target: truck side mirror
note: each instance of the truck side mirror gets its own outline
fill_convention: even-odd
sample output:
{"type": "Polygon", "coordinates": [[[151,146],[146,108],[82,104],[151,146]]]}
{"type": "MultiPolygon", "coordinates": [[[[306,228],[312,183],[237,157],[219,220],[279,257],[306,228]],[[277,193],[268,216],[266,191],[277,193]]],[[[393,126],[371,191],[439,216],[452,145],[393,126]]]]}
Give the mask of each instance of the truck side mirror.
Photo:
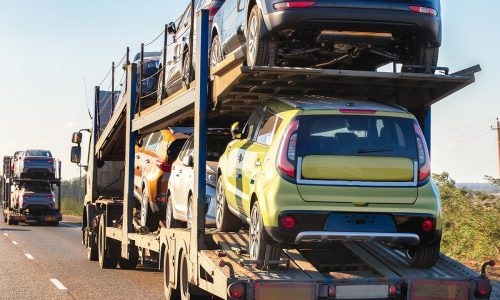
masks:
{"type": "Polygon", "coordinates": [[[74,134],[73,132],[72,139],[72,143],[80,145],[82,141],[82,133],[80,132],[75,132],[74,134]]]}
{"type": "Polygon", "coordinates": [[[73,146],[71,149],[71,162],[76,164],[80,164],[81,160],[81,147],[79,146],[73,146]]]}
{"type": "Polygon", "coordinates": [[[239,122],[235,122],[231,127],[231,134],[233,139],[241,139],[242,137],[241,131],[240,129],[239,122]]]}
{"type": "Polygon", "coordinates": [[[167,33],[170,34],[176,34],[177,30],[176,26],[174,22],[170,22],[167,26],[167,33]]]}

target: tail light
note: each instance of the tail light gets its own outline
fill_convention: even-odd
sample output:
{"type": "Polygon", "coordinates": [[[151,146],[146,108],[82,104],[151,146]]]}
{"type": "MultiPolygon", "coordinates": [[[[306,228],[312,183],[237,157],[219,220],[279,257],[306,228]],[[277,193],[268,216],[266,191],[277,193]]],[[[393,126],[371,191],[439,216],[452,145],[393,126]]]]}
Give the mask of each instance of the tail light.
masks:
{"type": "Polygon", "coordinates": [[[430,232],[434,230],[434,221],[431,219],[424,219],[424,221],[422,223],[422,230],[425,232],[430,232]]]}
{"type": "Polygon", "coordinates": [[[348,114],[350,113],[355,114],[373,114],[377,113],[377,110],[373,110],[357,109],[341,109],[339,110],[341,113],[348,114]]]}
{"type": "Polygon", "coordinates": [[[50,163],[54,163],[55,161],[52,159],[50,159],[46,162],[50,163]]]}
{"type": "Polygon", "coordinates": [[[171,164],[167,162],[163,162],[158,160],[156,160],[156,164],[159,169],[165,172],[171,173],[172,166],[171,164]]]}
{"type": "Polygon", "coordinates": [[[244,284],[240,282],[238,282],[231,284],[228,288],[228,294],[230,298],[235,299],[243,299],[246,293],[246,288],[244,284]]]}
{"type": "Polygon", "coordinates": [[[486,278],[482,278],[478,280],[476,284],[475,294],[477,298],[484,299],[489,299],[489,297],[492,291],[492,286],[490,280],[486,278]]]}
{"type": "Polygon", "coordinates": [[[390,285],[389,288],[389,295],[391,296],[395,296],[397,293],[397,287],[394,285],[390,285]]]}
{"type": "Polygon", "coordinates": [[[299,120],[293,120],[290,124],[286,130],[281,147],[279,156],[277,164],[277,168],[282,172],[288,176],[294,178],[296,177],[295,170],[296,153],[298,134],[299,120]]]}
{"type": "Polygon", "coordinates": [[[295,217],[290,215],[285,215],[280,218],[281,225],[286,229],[289,230],[295,228],[297,221],[295,217]]]}
{"type": "Polygon", "coordinates": [[[426,7],[416,6],[410,5],[409,8],[412,11],[416,13],[426,14],[431,15],[436,17],[438,13],[439,12],[435,9],[426,7]]]}
{"type": "Polygon", "coordinates": [[[292,1],[286,1],[288,2],[284,2],[276,3],[274,5],[274,9],[277,10],[297,9],[304,8],[309,8],[315,5],[317,3],[314,1],[296,1],[290,2],[292,1]]]}
{"type": "Polygon", "coordinates": [[[429,153],[426,141],[424,136],[418,124],[414,124],[414,128],[416,136],[418,152],[419,176],[419,181],[423,181],[429,177],[431,172],[430,169],[430,162],[429,153]]]}
{"type": "Polygon", "coordinates": [[[25,162],[29,162],[32,160],[28,159],[24,159],[21,161],[25,162]]]}
{"type": "Polygon", "coordinates": [[[23,194],[21,197],[24,199],[26,199],[30,197],[31,196],[27,194],[23,194]]]}
{"type": "Polygon", "coordinates": [[[335,297],[336,295],[336,290],[335,286],[329,286],[328,289],[328,297],[335,297]]]}

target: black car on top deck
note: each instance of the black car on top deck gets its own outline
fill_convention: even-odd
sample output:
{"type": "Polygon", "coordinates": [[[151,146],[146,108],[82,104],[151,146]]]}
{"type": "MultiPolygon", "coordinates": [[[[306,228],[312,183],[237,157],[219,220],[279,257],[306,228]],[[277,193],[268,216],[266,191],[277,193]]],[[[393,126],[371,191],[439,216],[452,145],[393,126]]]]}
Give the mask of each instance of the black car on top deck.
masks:
{"type": "Polygon", "coordinates": [[[437,66],[438,50],[441,44],[441,13],[439,0],[331,0],[297,1],[273,0],[226,0],[214,19],[211,57],[212,65],[234,51],[241,49],[246,53],[246,61],[249,66],[267,65],[330,68],[343,68],[357,70],[373,70],[390,62],[397,62],[405,65],[404,70],[414,72],[432,72],[432,66],[437,66]],[[426,66],[427,68],[410,67],[412,65],[426,66]]]}

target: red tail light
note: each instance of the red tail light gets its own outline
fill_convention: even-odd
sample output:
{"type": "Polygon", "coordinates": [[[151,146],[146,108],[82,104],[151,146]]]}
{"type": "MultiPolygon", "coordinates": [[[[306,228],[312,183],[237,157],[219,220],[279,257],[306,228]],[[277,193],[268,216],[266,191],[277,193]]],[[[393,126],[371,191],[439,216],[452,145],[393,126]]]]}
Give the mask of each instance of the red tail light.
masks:
{"type": "Polygon", "coordinates": [[[418,151],[419,176],[419,181],[422,181],[429,177],[431,172],[430,169],[430,158],[428,149],[426,141],[424,136],[418,124],[414,124],[414,128],[416,136],[417,145],[418,151]]]}
{"type": "Polygon", "coordinates": [[[434,221],[431,219],[425,219],[422,223],[422,230],[425,232],[432,232],[430,231],[434,230],[434,221]]]}
{"type": "Polygon", "coordinates": [[[277,164],[277,168],[285,174],[290,177],[295,178],[295,169],[296,153],[298,134],[299,121],[294,119],[290,124],[286,130],[281,147],[279,156],[277,164]]]}
{"type": "Polygon", "coordinates": [[[28,198],[31,196],[27,194],[23,194],[22,197],[24,199],[28,198]]]}
{"type": "Polygon", "coordinates": [[[295,1],[293,2],[282,2],[274,4],[274,9],[279,10],[295,9],[304,8],[309,8],[315,5],[317,3],[314,1],[295,1]]]}
{"type": "Polygon", "coordinates": [[[395,296],[397,292],[397,287],[394,285],[390,285],[389,290],[389,295],[391,296],[395,296]]]}
{"type": "Polygon", "coordinates": [[[426,14],[430,15],[437,16],[438,13],[436,9],[426,7],[414,6],[410,5],[409,8],[412,11],[416,13],[426,14]]]}
{"type": "Polygon", "coordinates": [[[50,159],[49,158],[48,163],[54,163],[54,160],[52,159],[50,159]]]}
{"type": "Polygon", "coordinates": [[[282,216],[280,220],[281,223],[284,228],[289,230],[295,228],[297,222],[295,217],[290,215],[284,215],[286,216],[282,216]]]}
{"type": "Polygon", "coordinates": [[[32,160],[28,159],[23,159],[23,162],[30,162],[32,160]]]}
{"type": "Polygon", "coordinates": [[[156,164],[159,169],[165,172],[171,173],[172,166],[171,164],[167,162],[163,162],[158,160],[156,160],[156,164]]]}
{"type": "Polygon", "coordinates": [[[488,299],[492,291],[492,286],[489,279],[485,278],[483,278],[478,281],[477,281],[476,285],[475,294],[477,298],[481,298],[488,299]]]}
{"type": "Polygon", "coordinates": [[[238,282],[230,285],[228,289],[228,295],[233,299],[243,299],[246,293],[246,288],[244,284],[240,282],[238,282]]]}
{"type": "Polygon", "coordinates": [[[221,8],[217,6],[212,6],[208,8],[209,14],[210,18],[211,17],[215,16],[218,11],[221,8]]]}

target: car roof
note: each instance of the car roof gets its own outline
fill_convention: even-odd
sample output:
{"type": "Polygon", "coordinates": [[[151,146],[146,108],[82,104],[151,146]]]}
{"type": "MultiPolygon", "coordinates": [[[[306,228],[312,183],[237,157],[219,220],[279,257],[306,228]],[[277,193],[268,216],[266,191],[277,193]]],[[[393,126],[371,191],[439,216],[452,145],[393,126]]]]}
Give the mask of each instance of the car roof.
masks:
{"type": "Polygon", "coordinates": [[[336,98],[321,96],[289,96],[285,97],[272,97],[271,99],[282,103],[290,107],[306,111],[311,110],[332,110],[345,109],[368,110],[373,110],[398,113],[407,113],[408,111],[404,108],[397,105],[383,103],[379,102],[363,100],[347,99],[336,98]]]}

